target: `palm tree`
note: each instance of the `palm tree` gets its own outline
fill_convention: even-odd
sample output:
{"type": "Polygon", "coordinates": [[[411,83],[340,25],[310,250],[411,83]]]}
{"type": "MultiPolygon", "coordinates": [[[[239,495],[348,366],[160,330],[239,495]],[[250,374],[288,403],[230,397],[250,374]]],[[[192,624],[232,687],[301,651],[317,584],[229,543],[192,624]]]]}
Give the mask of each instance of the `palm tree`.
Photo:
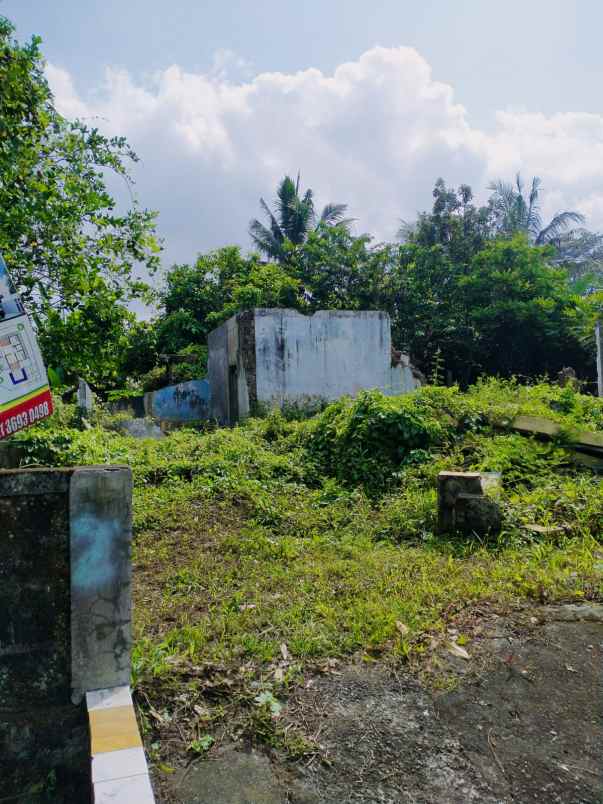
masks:
{"type": "Polygon", "coordinates": [[[539,246],[549,244],[559,247],[563,238],[574,224],[582,225],[585,221],[583,214],[573,211],[564,211],[556,214],[548,224],[544,227],[540,213],[539,199],[541,186],[541,180],[537,177],[533,178],[528,197],[524,193],[524,185],[519,172],[516,177],[515,185],[498,180],[488,186],[493,192],[489,202],[494,215],[495,227],[499,233],[507,235],[524,232],[532,243],[539,246]]]}
{"type": "Polygon", "coordinates": [[[282,261],[286,258],[285,243],[288,241],[296,246],[305,242],[309,232],[322,224],[332,226],[338,225],[348,227],[353,219],[343,217],[347,209],[347,204],[327,204],[318,219],[314,206],[313,192],[310,188],[300,197],[300,175],[298,174],[296,183],[290,176],[285,176],[278,186],[273,212],[263,198],[260,199],[260,204],[268,219],[269,226],[266,226],[256,219],[251,220],[249,227],[250,236],[258,249],[270,258],[282,261]]]}

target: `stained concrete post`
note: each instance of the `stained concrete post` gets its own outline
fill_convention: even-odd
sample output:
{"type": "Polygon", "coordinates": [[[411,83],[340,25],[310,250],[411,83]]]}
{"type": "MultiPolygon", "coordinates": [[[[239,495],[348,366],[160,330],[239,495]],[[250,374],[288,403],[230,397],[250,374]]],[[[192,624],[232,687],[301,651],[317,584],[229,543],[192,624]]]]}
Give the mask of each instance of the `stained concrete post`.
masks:
{"type": "Polygon", "coordinates": [[[79,379],[78,386],[78,395],[77,393],[78,406],[84,414],[90,414],[94,408],[94,399],[93,394],[88,384],[83,379],[79,379]]]}
{"type": "Polygon", "coordinates": [[[71,682],[73,703],[81,701],[86,691],[129,684],[131,640],[131,503],[132,489],[130,468],[100,467],[75,469],[71,479],[69,496],[71,579],[71,682]]]}
{"type": "Polygon", "coordinates": [[[501,485],[501,473],[457,472],[440,472],[438,476],[438,530],[442,533],[450,533],[459,532],[469,536],[473,534],[483,535],[499,532],[502,522],[500,510],[496,502],[489,494],[501,485]]]}

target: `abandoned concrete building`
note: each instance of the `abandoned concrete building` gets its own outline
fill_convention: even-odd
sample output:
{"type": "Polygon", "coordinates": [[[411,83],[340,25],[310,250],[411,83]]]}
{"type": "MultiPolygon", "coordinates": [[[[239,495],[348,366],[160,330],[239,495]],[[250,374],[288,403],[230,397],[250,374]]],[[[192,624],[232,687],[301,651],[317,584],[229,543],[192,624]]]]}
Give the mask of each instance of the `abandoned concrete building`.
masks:
{"type": "Polygon", "coordinates": [[[390,319],[387,313],[379,311],[319,311],[309,317],[291,309],[256,309],[238,313],[208,335],[209,354],[208,377],[211,394],[211,416],[222,424],[231,425],[260,409],[287,404],[304,406],[337,399],[345,395],[355,395],[363,389],[378,389],[389,396],[412,391],[419,382],[406,356],[392,349],[390,319]]]}

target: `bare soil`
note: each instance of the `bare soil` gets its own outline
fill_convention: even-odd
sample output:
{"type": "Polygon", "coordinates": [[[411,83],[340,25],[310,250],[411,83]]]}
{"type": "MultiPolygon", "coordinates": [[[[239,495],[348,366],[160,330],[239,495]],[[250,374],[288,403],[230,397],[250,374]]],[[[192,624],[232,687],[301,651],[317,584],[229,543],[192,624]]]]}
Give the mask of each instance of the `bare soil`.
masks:
{"type": "Polygon", "coordinates": [[[509,802],[534,802],[568,804],[600,804],[603,800],[603,655],[603,606],[592,603],[527,608],[501,613],[485,607],[468,609],[450,621],[447,633],[432,641],[421,664],[413,670],[361,661],[309,678],[289,699],[282,718],[315,740],[319,750],[309,758],[293,764],[276,753],[234,744],[220,747],[206,759],[156,784],[159,800],[189,804],[392,804],[399,802],[451,804],[509,802]],[[467,659],[449,646],[463,633],[467,659]]]}

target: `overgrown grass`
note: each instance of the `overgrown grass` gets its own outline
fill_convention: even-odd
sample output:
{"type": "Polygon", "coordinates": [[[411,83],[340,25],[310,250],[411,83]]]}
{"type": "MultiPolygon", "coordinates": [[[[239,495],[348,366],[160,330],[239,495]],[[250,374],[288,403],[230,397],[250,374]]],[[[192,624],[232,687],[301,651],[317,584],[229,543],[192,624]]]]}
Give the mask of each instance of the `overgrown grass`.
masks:
{"type": "Polygon", "coordinates": [[[134,524],[135,647],[132,682],[144,699],[145,723],[160,739],[153,750],[165,760],[169,735],[198,746],[209,744],[205,734],[236,730],[276,741],[294,753],[304,745],[303,735],[282,735],[266,707],[257,703],[258,690],[280,696],[308,666],[353,654],[404,659],[421,656],[428,635],[442,631],[450,612],[476,602],[596,598],[601,591],[602,482],[591,470],[575,468],[562,445],[525,438],[498,428],[519,413],[549,416],[568,429],[603,429],[603,402],[545,384],[531,387],[489,380],[463,394],[456,389],[426,388],[410,396],[391,399],[372,393],[332,405],[304,422],[274,413],[240,427],[204,433],[181,429],[162,441],[138,441],[106,429],[110,423],[100,414],[92,426],[81,425],[70,408],[62,408],[54,421],[22,434],[31,462],[71,463],[128,463],[135,479],[134,524]],[[482,541],[436,535],[436,474],[444,469],[502,471],[504,527],[497,539],[482,541]],[[525,528],[532,523],[552,528],[547,536],[525,528]]]}

